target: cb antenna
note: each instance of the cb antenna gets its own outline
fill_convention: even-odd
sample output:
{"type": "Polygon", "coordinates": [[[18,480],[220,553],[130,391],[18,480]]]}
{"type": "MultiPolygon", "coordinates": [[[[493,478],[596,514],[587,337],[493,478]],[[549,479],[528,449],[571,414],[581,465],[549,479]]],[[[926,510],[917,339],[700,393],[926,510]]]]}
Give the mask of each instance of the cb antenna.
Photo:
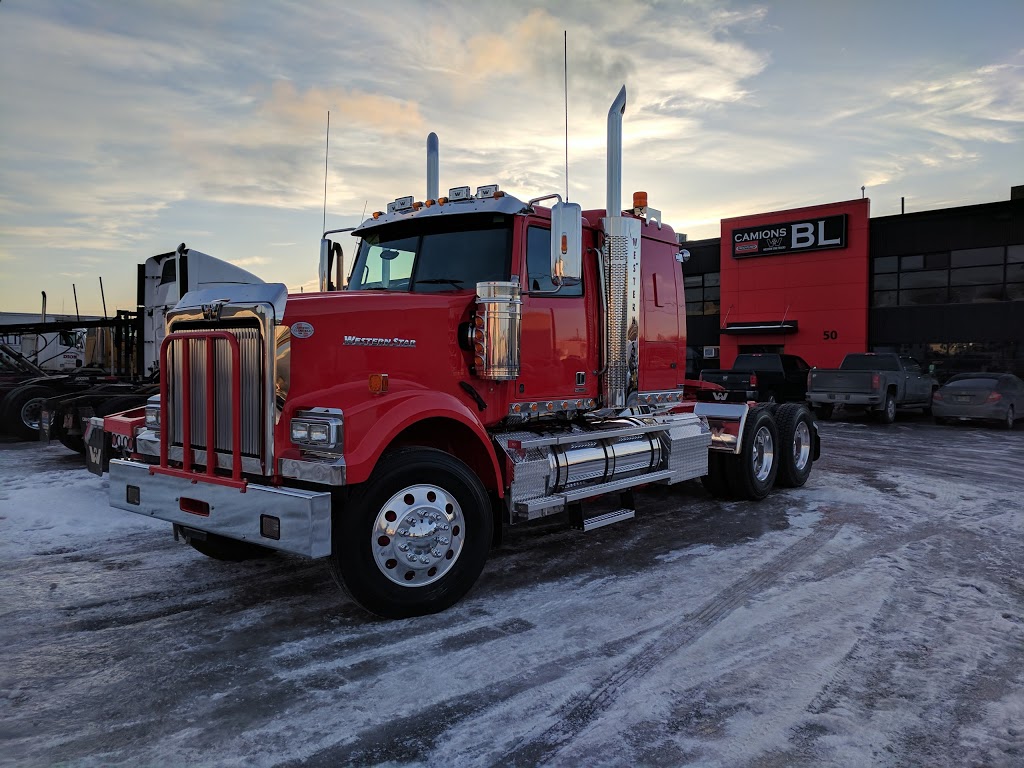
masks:
{"type": "Polygon", "coordinates": [[[327,194],[328,168],[329,146],[329,136],[330,114],[329,109],[327,115],[327,130],[325,154],[325,171],[324,194],[323,221],[323,231],[326,232],[326,216],[327,194]]]}
{"type": "Polygon", "coordinates": [[[565,169],[566,191],[566,202],[569,202],[569,184],[568,161],[568,104],[567,81],[567,30],[563,30],[563,49],[564,57],[563,61],[564,91],[565,123],[565,169]]]}

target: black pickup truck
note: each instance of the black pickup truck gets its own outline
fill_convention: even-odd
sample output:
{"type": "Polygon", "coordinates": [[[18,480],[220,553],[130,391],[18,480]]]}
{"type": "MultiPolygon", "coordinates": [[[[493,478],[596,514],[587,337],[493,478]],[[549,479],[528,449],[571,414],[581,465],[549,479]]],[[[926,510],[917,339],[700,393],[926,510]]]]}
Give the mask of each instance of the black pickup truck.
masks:
{"type": "Polygon", "coordinates": [[[788,354],[755,353],[751,354],[738,354],[731,369],[708,369],[701,371],[700,379],[718,385],[732,395],[729,399],[751,400],[761,402],[805,402],[809,367],[801,357],[788,354]]]}
{"type": "Polygon", "coordinates": [[[812,369],[808,381],[807,397],[819,419],[828,419],[837,405],[845,410],[864,410],[872,413],[885,423],[891,423],[896,419],[896,407],[917,407],[929,412],[933,393],[938,386],[937,380],[925,372],[917,361],[910,357],[891,353],[854,353],[846,355],[838,369],[812,369]]]}

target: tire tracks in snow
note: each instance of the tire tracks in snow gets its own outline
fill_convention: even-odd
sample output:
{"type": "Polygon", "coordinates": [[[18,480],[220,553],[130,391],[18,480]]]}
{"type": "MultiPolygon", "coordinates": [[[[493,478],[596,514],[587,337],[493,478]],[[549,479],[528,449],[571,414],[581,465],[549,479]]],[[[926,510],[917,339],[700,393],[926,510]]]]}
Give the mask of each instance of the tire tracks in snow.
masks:
{"type": "Polygon", "coordinates": [[[684,647],[692,644],[725,618],[758,594],[769,588],[791,572],[794,565],[812,555],[837,535],[844,523],[827,521],[811,533],[789,547],[769,562],[727,587],[700,608],[665,626],[621,667],[594,688],[592,692],[563,715],[557,723],[535,738],[521,743],[494,762],[495,766],[522,765],[537,765],[551,758],[613,705],[621,693],[635,681],[647,675],[664,661],[684,647]]]}

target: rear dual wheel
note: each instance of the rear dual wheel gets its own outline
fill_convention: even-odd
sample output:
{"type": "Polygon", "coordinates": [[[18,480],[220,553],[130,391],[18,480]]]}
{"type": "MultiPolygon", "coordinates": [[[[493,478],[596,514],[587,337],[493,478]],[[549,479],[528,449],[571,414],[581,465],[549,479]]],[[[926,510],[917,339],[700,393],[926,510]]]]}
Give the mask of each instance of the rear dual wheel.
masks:
{"type": "Polygon", "coordinates": [[[807,408],[797,403],[787,403],[780,406],[775,413],[781,446],[778,475],[776,482],[780,487],[802,487],[810,476],[814,458],[814,429],[812,417],[807,408]]]}
{"type": "Polygon", "coordinates": [[[739,454],[729,457],[729,484],[734,494],[739,498],[753,500],[761,500],[767,496],[775,483],[779,468],[778,456],[779,434],[775,421],[769,408],[762,407],[751,410],[747,417],[741,438],[742,446],[739,454]]]}
{"type": "Polygon", "coordinates": [[[806,483],[811,473],[814,457],[814,428],[811,413],[805,406],[794,403],[785,403],[773,409],[764,407],[754,409],[749,413],[743,429],[741,452],[735,455],[712,451],[709,457],[709,472],[701,480],[708,493],[715,498],[733,498],[760,500],[768,495],[775,484],[781,487],[800,487],[806,483]]]}

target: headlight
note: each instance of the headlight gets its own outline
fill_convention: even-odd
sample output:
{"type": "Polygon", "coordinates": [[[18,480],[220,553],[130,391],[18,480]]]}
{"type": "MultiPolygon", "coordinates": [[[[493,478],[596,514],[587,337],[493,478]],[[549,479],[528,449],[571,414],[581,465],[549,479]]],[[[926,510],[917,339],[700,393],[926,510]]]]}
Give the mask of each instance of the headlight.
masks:
{"type": "Polygon", "coordinates": [[[290,423],[290,434],[292,443],[300,447],[336,452],[341,452],[343,445],[343,420],[341,412],[337,409],[316,408],[298,412],[290,423]]]}
{"type": "Polygon", "coordinates": [[[151,429],[158,430],[160,427],[160,399],[159,394],[148,398],[145,410],[145,426],[151,429]]]}

